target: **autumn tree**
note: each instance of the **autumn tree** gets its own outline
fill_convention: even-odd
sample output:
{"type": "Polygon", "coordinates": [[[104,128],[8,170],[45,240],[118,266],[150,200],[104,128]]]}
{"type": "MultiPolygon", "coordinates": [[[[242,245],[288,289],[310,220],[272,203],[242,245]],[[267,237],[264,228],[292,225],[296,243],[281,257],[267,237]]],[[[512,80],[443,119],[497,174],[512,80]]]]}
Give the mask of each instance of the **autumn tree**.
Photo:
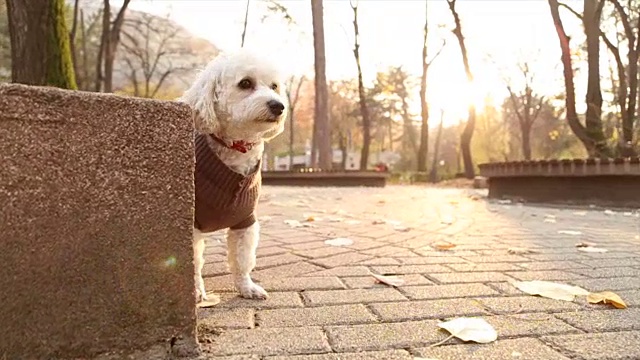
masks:
{"type": "MultiPolygon", "coordinates": [[[[473,136],[476,120],[476,111],[475,106],[472,101],[469,101],[468,110],[468,118],[464,128],[460,137],[460,145],[466,178],[472,179],[475,175],[474,165],[471,150],[471,141],[473,136]]],[[[455,26],[453,32],[458,42],[461,53],[464,69],[468,83],[468,86],[473,86],[474,77],[470,67],[465,40],[462,29],[459,15],[456,9],[456,0],[447,0],[450,11],[453,17],[455,26]]]]}
{"type": "Polygon", "coordinates": [[[193,57],[193,51],[184,44],[188,44],[187,39],[180,41],[181,29],[170,21],[147,13],[140,13],[140,17],[126,20],[121,32],[122,36],[121,45],[123,49],[121,56],[127,65],[127,76],[133,89],[133,95],[148,98],[155,98],[169,77],[179,75],[196,68],[197,64],[190,61],[193,57]]]}
{"type": "Polygon", "coordinates": [[[314,131],[312,151],[312,167],[316,164],[315,150],[317,147],[318,157],[317,163],[321,169],[330,169],[332,165],[332,155],[328,99],[328,91],[326,73],[326,63],[324,33],[323,14],[323,0],[311,0],[314,46],[315,86],[315,110],[314,131]]]}
{"type": "Polygon", "coordinates": [[[70,49],[69,34],[65,19],[65,7],[64,0],[32,0],[28,1],[14,0],[7,0],[7,8],[12,60],[12,81],[32,85],[45,85],[69,89],[77,88],[70,49]]]}
{"type": "Polygon", "coordinates": [[[286,83],[285,91],[289,108],[288,111],[289,133],[289,170],[293,169],[294,146],[295,122],[295,113],[296,107],[300,98],[300,91],[306,79],[304,76],[300,77],[291,76],[286,83]]]}
{"type": "Polygon", "coordinates": [[[95,91],[113,92],[113,79],[114,65],[120,39],[120,34],[124,21],[126,11],[131,0],[124,0],[122,6],[118,11],[114,20],[111,20],[112,13],[111,12],[110,0],[104,0],[104,4],[102,14],[102,29],[101,42],[96,65],[95,91]]]}

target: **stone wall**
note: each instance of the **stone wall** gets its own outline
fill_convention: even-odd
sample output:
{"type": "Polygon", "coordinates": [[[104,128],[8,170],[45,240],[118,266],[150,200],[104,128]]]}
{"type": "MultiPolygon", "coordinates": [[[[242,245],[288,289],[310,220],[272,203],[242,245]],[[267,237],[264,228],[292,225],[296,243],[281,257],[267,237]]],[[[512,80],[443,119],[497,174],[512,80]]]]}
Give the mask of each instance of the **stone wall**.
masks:
{"type": "Polygon", "coordinates": [[[0,359],[89,358],[108,353],[116,357],[137,351],[140,358],[164,358],[171,352],[189,353],[196,349],[196,324],[191,237],[193,210],[193,148],[192,123],[189,108],[177,103],[127,98],[111,95],[64,91],[56,89],[0,84],[0,290],[0,359]]]}

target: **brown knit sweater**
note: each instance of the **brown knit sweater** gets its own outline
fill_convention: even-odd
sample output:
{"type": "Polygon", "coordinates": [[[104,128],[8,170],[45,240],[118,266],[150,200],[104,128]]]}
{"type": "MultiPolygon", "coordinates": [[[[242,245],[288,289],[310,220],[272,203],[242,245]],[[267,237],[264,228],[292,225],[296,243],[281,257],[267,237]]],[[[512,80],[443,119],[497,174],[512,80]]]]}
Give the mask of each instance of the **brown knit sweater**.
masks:
{"type": "Polygon", "coordinates": [[[195,138],[195,151],[196,157],[195,176],[195,214],[194,227],[204,232],[211,232],[227,228],[236,229],[244,229],[255,223],[255,209],[258,199],[261,182],[260,161],[256,167],[249,175],[244,176],[233,171],[220,160],[208,143],[207,135],[197,134],[195,138]]]}

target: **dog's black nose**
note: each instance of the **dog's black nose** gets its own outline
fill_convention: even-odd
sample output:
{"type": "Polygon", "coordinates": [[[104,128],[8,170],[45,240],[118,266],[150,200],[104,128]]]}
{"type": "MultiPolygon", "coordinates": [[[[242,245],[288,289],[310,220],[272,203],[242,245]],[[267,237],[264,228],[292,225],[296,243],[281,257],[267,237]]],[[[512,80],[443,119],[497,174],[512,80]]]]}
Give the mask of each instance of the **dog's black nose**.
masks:
{"type": "Polygon", "coordinates": [[[267,106],[268,106],[271,113],[276,116],[280,116],[283,112],[285,107],[284,106],[280,101],[275,100],[271,100],[267,102],[267,106]]]}

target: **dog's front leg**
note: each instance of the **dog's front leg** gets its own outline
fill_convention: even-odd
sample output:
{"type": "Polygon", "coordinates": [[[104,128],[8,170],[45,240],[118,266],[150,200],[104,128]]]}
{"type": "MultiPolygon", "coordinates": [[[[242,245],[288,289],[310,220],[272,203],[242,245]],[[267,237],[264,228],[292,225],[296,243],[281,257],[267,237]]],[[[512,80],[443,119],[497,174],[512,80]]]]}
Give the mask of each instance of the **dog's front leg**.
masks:
{"type": "Polygon", "coordinates": [[[247,298],[262,299],[266,299],[268,295],[264,289],[252,281],[250,274],[256,263],[256,252],[259,240],[259,224],[257,221],[252,225],[244,229],[229,229],[227,235],[228,257],[229,267],[233,277],[236,288],[243,298],[247,298]]]}

